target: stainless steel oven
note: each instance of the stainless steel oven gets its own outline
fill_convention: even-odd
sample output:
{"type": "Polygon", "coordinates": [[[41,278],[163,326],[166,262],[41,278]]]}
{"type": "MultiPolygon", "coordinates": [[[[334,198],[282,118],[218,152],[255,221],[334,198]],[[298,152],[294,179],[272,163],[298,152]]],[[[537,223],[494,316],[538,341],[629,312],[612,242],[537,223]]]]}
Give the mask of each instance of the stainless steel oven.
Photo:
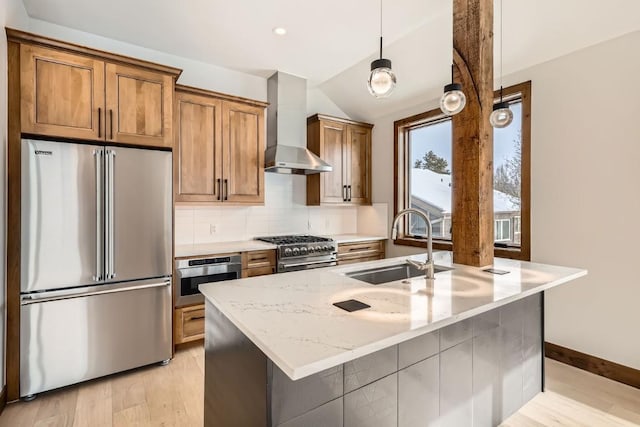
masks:
{"type": "Polygon", "coordinates": [[[286,236],[279,236],[259,237],[258,240],[277,245],[277,272],[279,273],[311,269],[325,267],[329,267],[337,265],[337,243],[331,238],[307,235],[288,235],[286,236]]]}
{"type": "Polygon", "coordinates": [[[200,258],[185,259],[176,261],[177,306],[181,306],[200,303],[205,300],[198,290],[198,285],[205,283],[215,282],[238,279],[241,277],[242,265],[240,254],[231,256],[200,258]]]}

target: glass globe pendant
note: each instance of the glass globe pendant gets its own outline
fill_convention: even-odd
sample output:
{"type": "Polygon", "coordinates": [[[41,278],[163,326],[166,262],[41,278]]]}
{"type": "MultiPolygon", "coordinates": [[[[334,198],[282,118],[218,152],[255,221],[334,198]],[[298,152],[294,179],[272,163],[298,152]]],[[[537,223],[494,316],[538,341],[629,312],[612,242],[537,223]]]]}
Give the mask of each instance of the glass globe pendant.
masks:
{"type": "Polygon", "coordinates": [[[440,100],[440,108],[443,113],[448,116],[454,115],[462,111],[466,104],[466,97],[462,90],[462,85],[458,83],[454,83],[454,66],[452,63],[451,70],[451,79],[452,83],[445,86],[444,88],[444,92],[440,100]]]}
{"type": "Polygon", "coordinates": [[[493,110],[490,116],[490,121],[491,125],[495,128],[504,128],[510,125],[513,119],[513,114],[509,107],[509,104],[506,102],[500,102],[493,105],[493,110]]]}
{"type": "Polygon", "coordinates": [[[391,60],[381,58],[373,61],[371,64],[371,72],[367,84],[368,89],[371,94],[372,95],[377,98],[381,98],[388,97],[393,91],[396,85],[396,77],[391,67],[391,60]]]}
{"type": "Polygon", "coordinates": [[[466,104],[466,97],[462,90],[462,86],[456,82],[445,86],[444,89],[444,93],[440,100],[440,108],[443,113],[448,116],[454,115],[462,111],[466,104]]]}

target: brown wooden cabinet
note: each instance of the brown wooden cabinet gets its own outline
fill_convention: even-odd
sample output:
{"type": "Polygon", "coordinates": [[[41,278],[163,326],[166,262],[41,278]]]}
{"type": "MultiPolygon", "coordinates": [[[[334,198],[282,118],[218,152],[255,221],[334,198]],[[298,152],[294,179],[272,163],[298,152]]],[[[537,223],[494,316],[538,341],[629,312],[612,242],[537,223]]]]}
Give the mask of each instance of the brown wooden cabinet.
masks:
{"type": "Polygon", "coordinates": [[[179,70],[46,39],[32,36],[27,41],[37,41],[39,46],[23,42],[20,47],[21,130],[25,133],[70,138],[159,147],[172,147],[172,114],[174,80],[180,74],[179,70]],[[47,47],[50,43],[54,48],[47,47]]]}
{"type": "Polygon", "coordinates": [[[264,195],[265,103],[233,97],[213,92],[177,85],[176,90],[176,103],[174,123],[175,133],[174,185],[176,193],[176,202],[199,202],[253,204],[264,204],[264,195]]]}
{"type": "Polygon", "coordinates": [[[338,265],[342,265],[368,261],[379,260],[385,258],[385,243],[382,239],[377,241],[358,242],[348,243],[342,243],[338,244],[338,250],[337,261],[338,265]]]}
{"type": "Polygon", "coordinates": [[[371,204],[371,130],[374,125],[322,115],[315,115],[307,119],[307,144],[309,149],[326,161],[333,167],[333,171],[307,176],[307,205],[333,204],[364,205],[371,204]]]}
{"type": "Polygon", "coordinates": [[[106,118],[107,128],[105,128],[106,140],[111,141],[132,144],[163,147],[172,147],[172,128],[173,80],[171,76],[145,70],[130,66],[108,63],[105,68],[106,118]]]}
{"type": "Polygon", "coordinates": [[[204,338],[205,310],[204,304],[198,304],[198,305],[176,308],[174,312],[174,344],[180,344],[197,340],[204,338]]]}
{"type": "Polygon", "coordinates": [[[258,251],[242,252],[242,277],[252,277],[264,275],[273,274],[276,272],[276,250],[262,250],[258,251]]]}
{"type": "Polygon", "coordinates": [[[20,46],[21,100],[21,109],[22,131],[26,133],[88,139],[98,139],[104,136],[102,120],[105,106],[104,75],[104,62],[91,58],[31,45],[20,46]]]}

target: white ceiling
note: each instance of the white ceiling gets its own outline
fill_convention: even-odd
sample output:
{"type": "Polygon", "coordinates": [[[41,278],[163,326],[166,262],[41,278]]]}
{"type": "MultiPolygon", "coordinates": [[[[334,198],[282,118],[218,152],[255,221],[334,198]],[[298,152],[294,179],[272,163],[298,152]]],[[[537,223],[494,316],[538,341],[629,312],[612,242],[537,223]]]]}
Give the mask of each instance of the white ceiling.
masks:
{"type": "MultiPolygon", "coordinates": [[[[384,0],[383,7],[385,45],[384,56],[392,60],[398,79],[398,86],[392,97],[382,100],[371,98],[365,87],[370,62],[377,54],[379,30],[379,0],[325,0],[313,3],[299,0],[108,0],[23,0],[28,14],[34,18],[141,46],[265,77],[278,70],[307,78],[312,86],[318,85],[337,105],[353,118],[372,119],[423,99],[434,99],[448,79],[451,56],[451,0],[384,0]],[[289,31],[284,37],[274,35],[271,28],[283,26],[289,31]]],[[[594,44],[640,29],[640,0],[504,0],[504,73],[508,74],[594,44]]],[[[499,29],[496,25],[496,53],[499,46],[499,29]]]]}

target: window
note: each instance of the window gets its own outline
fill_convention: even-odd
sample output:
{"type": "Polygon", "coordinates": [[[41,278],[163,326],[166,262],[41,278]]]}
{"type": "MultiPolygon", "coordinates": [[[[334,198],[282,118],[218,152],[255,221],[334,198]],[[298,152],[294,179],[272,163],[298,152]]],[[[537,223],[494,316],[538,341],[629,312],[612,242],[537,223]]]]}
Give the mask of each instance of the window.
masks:
{"type": "Polygon", "coordinates": [[[494,231],[495,241],[498,242],[508,241],[511,240],[511,219],[495,219],[494,231]]]}
{"type": "MultiPolygon", "coordinates": [[[[433,110],[395,122],[395,164],[397,181],[395,206],[397,211],[406,207],[410,207],[425,211],[432,223],[435,248],[452,249],[452,238],[452,121],[438,110],[433,110]]],[[[530,112],[530,82],[503,89],[505,98],[515,116],[512,125],[502,129],[494,129],[494,190],[493,195],[495,230],[496,256],[529,259],[529,243],[528,226],[529,222],[530,112]]],[[[412,216],[404,222],[404,233],[397,243],[422,247],[425,243],[418,238],[426,235],[426,227],[421,218],[412,216]]]]}

